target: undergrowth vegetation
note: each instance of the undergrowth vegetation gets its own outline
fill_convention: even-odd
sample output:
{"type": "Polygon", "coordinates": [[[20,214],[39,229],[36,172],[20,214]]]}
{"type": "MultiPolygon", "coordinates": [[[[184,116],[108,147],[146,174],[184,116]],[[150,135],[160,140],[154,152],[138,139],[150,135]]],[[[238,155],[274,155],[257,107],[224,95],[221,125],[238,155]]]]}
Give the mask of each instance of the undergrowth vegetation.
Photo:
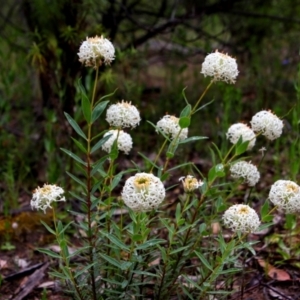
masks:
{"type": "MultiPolygon", "coordinates": [[[[272,213],[277,209],[290,213],[298,213],[300,201],[300,187],[293,181],[282,179],[273,182],[268,195],[262,192],[266,200],[260,202],[259,214],[252,206],[258,206],[252,194],[258,182],[263,182],[265,174],[259,171],[268,150],[283,133],[284,122],[269,110],[260,110],[246,124],[238,121],[223,132],[230,145],[222,151],[215,142],[210,141],[211,166],[204,173],[191,161],[179,160],[172,164],[173,159],[178,153],[178,149],[192,143],[205,143],[206,137],[189,135],[189,127],[194,122],[198,122],[203,110],[210,106],[217,105],[215,101],[204,102],[209,89],[219,83],[235,84],[239,72],[236,60],[228,55],[216,51],[206,56],[200,72],[211,80],[196,101],[189,101],[182,90],[182,104],[155,122],[148,121],[159,142],[157,149],[152,149],[153,157],[138,151],[141,160],[130,160],[125,168],[126,156],[133,150],[134,132],[142,120],[136,105],[123,100],[116,103],[109,100],[116,92],[97,98],[96,92],[99,81],[99,67],[110,65],[115,58],[115,49],[111,42],[101,35],[83,41],[78,53],[81,63],[94,69],[95,79],[90,98],[80,81],[77,85],[81,95],[78,116],[85,119],[80,124],[65,111],[65,117],[77,136],[72,136],[75,151],[61,148],[74,162],[73,172],[65,171],[78,187],[66,191],[58,185],[46,184],[35,189],[31,203],[32,208],[45,211],[52,207],[54,229],[44,222],[44,226],[55,236],[60,249],[59,253],[46,249],[39,250],[60,262],[59,269],[51,271],[50,275],[59,279],[65,292],[77,299],[148,299],[220,299],[233,292],[232,285],[235,275],[244,271],[242,262],[245,251],[255,255],[254,244],[249,235],[272,226],[272,213]],[[55,202],[68,202],[69,197],[80,202],[79,209],[68,211],[74,215],[75,220],[65,225],[56,217],[55,202]],[[68,228],[75,226],[81,241],[75,248],[66,235],[68,228]],[[268,140],[268,146],[254,151],[258,139],[268,140]],[[173,189],[182,184],[181,193],[174,198],[173,189]],[[242,183],[246,188],[242,192],[242,201],[237,197],[242,183]],[[181,175],[176,183],[174,176],[181,175]],[[250,161],[257,160],[257,166],[250,161]]],[[[201,125],[197,129],[201,134],[201,125]]]]}

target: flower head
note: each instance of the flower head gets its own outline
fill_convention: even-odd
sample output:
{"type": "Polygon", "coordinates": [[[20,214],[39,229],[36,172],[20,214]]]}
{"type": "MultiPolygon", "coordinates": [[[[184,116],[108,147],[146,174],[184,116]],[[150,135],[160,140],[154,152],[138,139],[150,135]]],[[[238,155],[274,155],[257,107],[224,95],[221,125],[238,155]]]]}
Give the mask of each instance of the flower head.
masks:
{"type": "Polygon", "coordinates": [[[133,144],[131,136],[127,133],[126,133],[122,130],[110,130],[104,134],[104,137],[108,135],[111,135],[109,139],[102,145],[102,150],[106,151],[106,152],[110,153],[112,146],[115,140],[117,139],[118,149],[118,150],[122,151],[126,154],[129,154],[133,144]]]}
{"type": "Polygon", "coordinates": [[[225,212],[222,219],[223,219],[224,224],[235,232],[239,231],[243,233],[251,233],[256,231],[260,225],[260,221],[258,216],[254,209],[251,208],[247,205],[239,204],[237,204],[232,206],[228,209],[225,212]]]}
{"type": "Polygon", "coordinates": [[[208,55],[206,57],[202,65],[202,69],[201,73],[206,77],[207,76],[213,77],[214,82],[215,81],[224,81],[228,83],[235,83],[238,73],[237,64],[235,59],[226,54],[221,53],[216,50],[215,52],[208,55]]]}
{"type": "Polygon", "coordinates": [[[256,140],[256,138],[255,134],[251,128],[250,128],[246,125],[242,123],[237,123],[230,126],[226,134],[227,139],[229,139],[232,144],[236,144],[241,136],[243,142],[248,141],[249,141],[248,147],[247,148],[248,150],[252,149],[255,144],[256,140]]]}
{"type": "Polygon", "coordinates": [[[246,183],[250,186],[253,186],[258,182],[260,178],[260,174],[256,166],[250,163],[250,162],[241,161],[234,164],[230,167],[231,176],[236,179],[241,178],[243,178],[246,183]]]}
{"type": "Polygon", "coordinates": [[[137,173],[136,175],[129,178],[126,182],[123,188],[122,193],[122,198],[126,205],[134,211],[142,212],[151,210],[157,208],[162,201],[164,200],[165,196],[165,189],[163,184],[160,179],[152,174],[146,173],[137,173]]]}
{"type": "Polygon", "coordinates": [[[184,189],[186,193],[190,193],[194,191],[196,189],[203,185],[203,182],[200,180],[199,182],[194,176],[190,175],[185,176],[187,177],[181,177],[180,176],[179,181],[182,181],[184,188],[184,189]]]}
{"type": "Polygon", "coordinates": [[[115,49],[112,43],[107,39],[102,36],[100,37],[96,36],[88,39],[88,36],[85,41],[81,44],[78,55],[79,57],[79,61],[87,66],[90,66],[95,68],[99,66],[103,63],[108,66],[115,58],[115,49]]]}
{"type": "Polygon", "coordinates": [[[165,115],[161,120],[157,122],[157,127],[164,133],[171,136],[171,139],[175,139],[179,132],[180,132],[178,139],[181,141],[187,138],[188,132],[188,128],[181,129],[180,125],[179,124],[179,118],[175,117],[176,116],[165,115]]]}
{"type": "Polygon", "coordinates": [[[47,207],[52,208],[51,204],[53,203],[51,202],[65,201],[65,197],[63,196],[64,192],[62,188],[55,185],[44,184],[44,186],[42,187],[38,187],[34,190],[32,200],[31,198],[31,203],[30,203],[32,208],[39,209],[43,210],[45,214],[47,207]]]}
{"type": "Polygon", "coordinates": [[[250,121],[252,129],[256,132],[262,132],[262,135],[266,136],[267,139],[272,140],[276,139],[281,136],[283,128],[283,121],[281,120],[274,114],[270,111],[269,111],[264,110],[257,113],[253,116],[251,121],[250,121]]]}
{"type": "Polygon", "coordinates": [[[139,112],[135,106],[130,103],[132,102],[125,102],[123,101],[116,104],[111,105],[107,110],[106,117],[107,122],[112,126],[125,128],[127,127],[131,127],[133,128],[137,126],[141,120],[139,112]]]}
{"type": "Polygon", "coordinates": [[[269,194],[269,198],[272,203],[280,208],[284,210],[288,213],[291,213],[300,212],[300,187],[295,182],[287,180],[277,180],[271,187],[269,194]]]}

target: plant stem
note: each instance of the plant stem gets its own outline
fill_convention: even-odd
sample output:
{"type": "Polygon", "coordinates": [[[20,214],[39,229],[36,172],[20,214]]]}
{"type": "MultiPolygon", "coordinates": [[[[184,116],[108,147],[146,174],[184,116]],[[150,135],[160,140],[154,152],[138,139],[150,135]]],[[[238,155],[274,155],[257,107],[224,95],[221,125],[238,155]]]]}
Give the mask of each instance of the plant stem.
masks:
{"type": "MultiPolygon", "coordinates": [[[[89,260],[92,265],[94,261],[93,252],[93,244],[92,221],[92,213],[91,209],[92,203],[91,199],[92,179],[91,173],[92,169],[91,151],[92,129],[92,122],[88,122],[87,149],[87,181],[86,185],[87,189],[87,198],[88,228],[88,232],[89,254],[89,260]]],[[[92,283],[93,300],[97,300],[96,291],[96,287],[94,270],[94,266],[90,267],[91,285],[92,283]]],[[[96,72],[94,85],[92,99],[90,108],[92,113],[93,108],[95,100],[97,83],[98,79],[99,68],[96,68],[96,72]]]]}

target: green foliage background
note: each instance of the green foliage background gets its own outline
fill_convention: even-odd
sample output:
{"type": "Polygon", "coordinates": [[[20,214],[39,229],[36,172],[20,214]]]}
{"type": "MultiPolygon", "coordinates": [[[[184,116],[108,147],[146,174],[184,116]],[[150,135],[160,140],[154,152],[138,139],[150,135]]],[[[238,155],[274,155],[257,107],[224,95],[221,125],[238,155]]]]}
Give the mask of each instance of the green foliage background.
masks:
{"type": "MultiPolygon", "coordinates": [[[[117,50],[116,59],[111,68],[101,69],[101,83],[97,92],[99,96],[118,90],[110,100],[116,102],[123,99],[137,105],[144,121],[135,132],[134,141],[135,148],[148,153],[157,142],[157,136],[146,120],[156,123],[165,113],[176,114],[184,107],[182,92],[184,88],[190,102],[195,103],[208,82],[200,73],[205,55],[217,49],[236,57],[240,72],[237,82],[234,86],[219,84],[211,89],[206,98],[206,102],[214,100],[214,104],[202,111],[198,123],[191,129],[191,134],[207,136],[222,147],[226,146],[225,133],[229,125],[238,121],[248,122],[253,114],[262,109],[271,109],[279,116],[285,119],[285,149],[276,148],[273,154],[276,164],[286,165],[288,175],[296,180],[300,164],[291,162],[299,161],[298,141],[299,113],[298,93],[295,87],[298,79],[299,50],[300,3],[293,0],[246,1],[242,0],[170,1],[121,0],[117,1],[73,0],[24,0],[3,2],[0,23],[0,156],[1,192],[16,204],[20,188],[28,192],[36,186],[36,181],[52,183],[65,180],[65,170],[72,167],[66,157],[59,152],[59,147],[69,148],[69,136],[71,132],[64,118],[63,111],[67,112],[76,118],[76,104],[79,98],[77,84],[79,77],[89,92],[94,72],[79,65],[77,54],[80,44],[86,37],[103,34],[113,42],[117,50]]],[[[205,159],[209,152],[204,141],[179,153],[190,159],[205,159]]],[[[133,150],[130,159],[136,156],[133,150]]]]}

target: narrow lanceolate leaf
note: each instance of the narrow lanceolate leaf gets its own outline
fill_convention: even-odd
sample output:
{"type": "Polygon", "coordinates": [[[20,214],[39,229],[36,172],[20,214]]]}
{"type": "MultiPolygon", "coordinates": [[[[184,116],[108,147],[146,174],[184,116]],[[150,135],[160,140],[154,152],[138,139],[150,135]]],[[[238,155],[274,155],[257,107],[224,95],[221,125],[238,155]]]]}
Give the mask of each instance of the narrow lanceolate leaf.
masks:
{"type": "Polygon", "coordinates": [[[121,240],[117,237],[111,234],[103,233],[110,241],[124,251],[130,252],[130,248],[125,244],[124,244],[122,240],[121,240]]]}
{"type": "Polygon", "coordinates": [[[116,175],[113,180],[111,186],[111,190],[112,190],[117,186],[121,179],[123,175],[123,173],[120,173],[116,175]]]}
{"type": "Polygon", "coordinates": [[[128,268],[130,267],[132,263],[131,262],[121,261],[115,259],[105,254],[99,253],[100,256],[109,263],[114,266],[122,270],[130,269],[128,268]]]}
{"type": "Polygon", "coordinates": [[[195,251],[195,253],[201,261],[209,270],[213,271],[212,267],[207,260],[203,255],[203,254],[197,251],[195,251]]]}
{"type": "Polygon", "coordinates": [[[204,139],[206,139],[209,137],[199,136],[192,136],[194,137],[190,137],[183,140],[179,142],[179,144],[183,144],[185,143],[192,142],[204,139]]]}
{"type": "Polygon", "coordinates": [[[92,147],[91,152],[92,153],[99,149],[112,135],[113,134],[108,134],[99,141],[92,147]]]}
{"type": "Polygon", "coordinates": [[[58,259],[62,258],[61,257],[60,254],[54,252],[50,250],[44,249],[36,249],[40,252],[46,254],[51,257],[58,259]]]}
{"type": "Polygon", "coordinates": [[[85,92],[83,86],[79,85],[81,86],[81,106],[83,113],[84,117],[88,124],[89,123],[91,122],[92,111],[91,113],[92,107],[91,109],[91,104],[88,97],[85,92]]]}
{"type": "Polygon", "coordinates": [[[91,176],[94,176],[97,172],[101,172],[99,173],[104,177],[108,174],[103,170],[103,166],[102,168],[104,162],[108,159],[109,155],[107,155],[103,157],[92,166],[91,176]]]}
{"type": "Polygon", "coordinates": [[[43,221],[42,220],[40,221],[44,226],[51,234],[56,235],[56,232],[51,228],[43,221]]]}
{"type": "Polygon", "coordinates": [[[108,101],[104,101],[99,103],[98,103],[95,107],[92,112],[92,123],[96,121],[101,115],[105,109],[107,105],[110,102],[108,101]]]}
{"type": "Polygon", "coordinates": [[[87,138],[85,134],[81,129],[74,119],[67,113],[66,112],[64,113],[69,123],[72,127],[77,133],[78,134],[86,140],[87,140],[87,138]]]}
{"type": "Polygon", "coordinates": [[[84,164],[82,165],[86,166],[86,162],[85,162],[79,157],[75,154],[68,150],[63,148],[60,148],[60,149],[71,157],[75,160],[81,164],[84,164]]]}
{"type": "Polygon", "coordinates": [[[81,185],[86,188],[86,184],[83,182],[77,177],[70,173],[71,172],[66,171],[67,174],[75,181],[81,185]]]}
{"type": "Polygon", "coordinates": [[[77,140],[75,138],[71,137],[71,138],[74,142],[77,147],[84,153],[88,152],[87,151],[85,147],[77,140]]]}

